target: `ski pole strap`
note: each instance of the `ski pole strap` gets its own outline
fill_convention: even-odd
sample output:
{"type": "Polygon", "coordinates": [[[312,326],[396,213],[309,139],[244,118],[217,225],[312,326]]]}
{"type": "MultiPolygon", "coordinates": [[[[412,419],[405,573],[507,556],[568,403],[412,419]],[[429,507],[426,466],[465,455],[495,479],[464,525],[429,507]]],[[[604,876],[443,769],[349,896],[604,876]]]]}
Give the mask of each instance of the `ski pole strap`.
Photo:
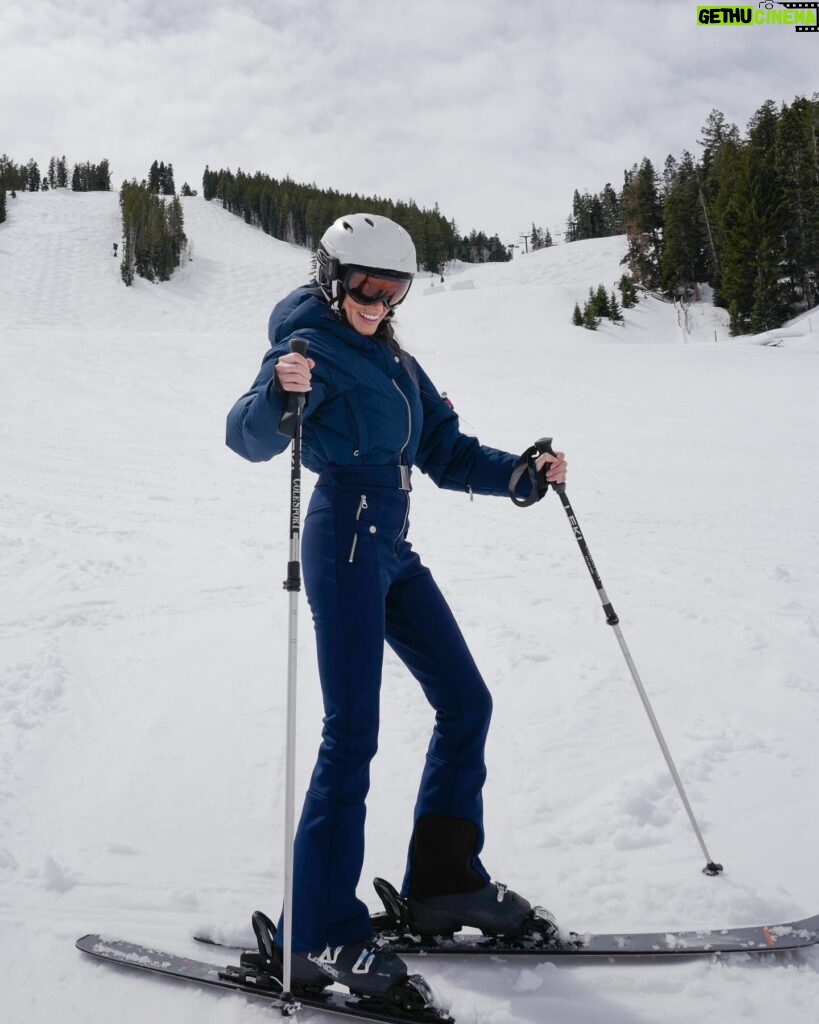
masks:
{"type": "Polygon", "coordinates": [[[515,505],[522,508],[530,506],[543,498],[549,487],[545,473],[537,471],[535,467],[536,460],[543,454],[554,454],[552,447],[552,438],[546,437],[537,440],[519,458],[509,480],[509,495],[515,505]],[[527,472],[531,483],[530,493],[525,499],[517,496],[517,487],[523,477],[527,472]]]}
{"type": "MultiPolygon", "coordinates": [[[[287,404],[279,422],[277,429],[278,433],[291,438],[295,436],[297,420],[305,403],[305,394],[300,392],[288,392],[287,404]]],[[[306,357],[309,343],[303,338],[296,338],[290,341],[290,351],[306,357]]]]}

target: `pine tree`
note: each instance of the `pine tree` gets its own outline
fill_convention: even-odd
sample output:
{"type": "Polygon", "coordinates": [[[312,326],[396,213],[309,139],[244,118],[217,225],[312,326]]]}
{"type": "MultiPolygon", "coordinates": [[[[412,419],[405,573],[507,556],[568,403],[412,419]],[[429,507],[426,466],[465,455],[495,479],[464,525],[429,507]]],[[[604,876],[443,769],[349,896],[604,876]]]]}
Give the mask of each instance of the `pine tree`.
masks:
{"type": "Polygon", "coordinates": [[[598,325],[598,319],[595,310],[593,297],[584,304],[582,323],[584,327],[590,330],[596,330],[598,325]]]}
{"type": "Polygon", "coordinates": [[[163,195],[173,196],[176,192],[173,173],[173,167],[171,163],[168,163],[165,172],[163,191],[163,195]]]}
{"type": "Polygon", "coordinates": [[[26,183],[28,191],[38,191],[40,188],[41,178],[39,169],[36,161],[32,157],[26,166],[26,183]]]}
{"type": "Polygon", "coordinates": [[[49,161],[48,174],[48,179],[51,190],[56,187],[57,176],[56,163],[56,158],[52,156],[49,161]]]}
{"type": "Polygon", "coordinates": [[[748,140],[745,144],[725,143],[720,154],[720,189],[714,202],[721,247],[721,300],[736,311],[732,317],[732,332],[746,333],[750,329],[752,312],[756,306],[755,323],[768,320],[772,306],[778,308],[782,318],[787,307],[788,289],[785,277],[786,255],[785,231],[786,209],[781,183],[777,178],[775,145],[778,115],[773,101],[766,101],[749,122],[748,140]],[[759,278],[760,271],[770,279],[763,284],[759,278]]]}
{"type": "Polygon", "coordinates": [[[600,198],[603,224],[603,233],[606,237],[622,233],[624,229],[623,227],[620,200],[611,183],[606,183],[600,198]]]}
{"type": "Polygon", "coordinates": [[[134,280],[135,272],[134,243],[133,230],[127,230],[123,235],[122,258],[120,268],[121,279],[128,286],[132,285],[134,280]]]}
{"type": "Polygon", "coordinates": [[[662,182],[661,188],[663,204],[664,206],[671,190],[679,175],[679,165],[676,159],[673,155],[669,154],[666,159],[661,180],[662,182]]]}
{"type": "Polygon", "coordinates": [[[68,175],[66,158],[64,154],[57,162],[57,187],[62,188],[67,188],[68,184],[68,175]]]}
{"type": "Polygon", "coordinates": [[[787,317],[787,312],[783,302],[782,291],[779,282],[779,255],[778,248],[771,239],[764,238],[757,253],[756,272],[753,289],[749,323],[751,333],[761,333],[780,326],[787,317]]]}
{"type": "Polygon", "coordinates": [[[0,188],[0,225],[6,220],[6,192],[4,188],[0,188]]]}
{"type": "Polygon", "coordinates": [[[624,308],[633,308],[637,303],[637,297],[635,285],[628,274],[623,274],[618,283],[622,297],[622,303],[624,308]]]}
{"type": "Polygon", "coordinates": [[[719,188],[720,180],[720,172],[716,162],[724,146],[728,143],[738,145],[740,141],[739,133],[736,126],[726,121],[725,116],[722,112],[716,109],[712,109],[702,130],[702,138],[698,141],[703,147],[702,165],[703,179],[703,187],[707,202],[712,202],[719,188]]]}
{"type": "Polygon", "coordinates": [[[699,194],[699,185],[692,155],[686,150],[680,163],[675,165],[674,176],[668,179],[664,208],[663,248],[660,266],[660,284],[665,291],[683,293],[693,287],[696,283],[707,279],[708,269],[706,253],[707,241],[699,194]]]}
{"type": "Polygon", "coordinates": [[[624,321],[622,313],[616,297],[615,291],[612,289],[609,299],[609,318],[615,323],[624,321]]]}
{"type": "Polygon", "coordinates": [[[548,228],[547,227],[544,239],[543,246],[545,248],[553,246],[553,241],[552,237],[548,228]]]}
{"type": "Polygon", "coordinates": [[[600,283],[594,295],[594,300],[595,310],[598,318],[610,317],[610,310],[608,296],[604,285],[600,283]]]}
{"type": "Polygon", "coordinates": [[[583,314],[580,308],[579,303],[576,302],[574,308],[572,319],[572,324],[576,326],[584,326],[584,321],[583,314]]]}
{"type": "Polygon", "coordinates": [[[150,192],[158,194],[160,191],[160,168],[158,163],[155,159],[150,167],[148,181],[148,185],[150,192]]]}
{"type": "Polygon", "coordinates": [[[662,210],[658,193],[656,177],[652,163],[645,157],[639,168],[635,165],[631,172],[627,172],[621,200],[621,209],[628,239],[628,253],[621,262],[628,265],[634,278],[648,288],[659,288],[659,269],[661,254],[662,210]]]}
{"type": "Polygon", "coordinates": [[[108,159],[104,158],[94,170],[94,180],[93,189],[97,191],[111,191],[111,178],[110,165],[108,159]]]}
{"type": "Polygon", "coordinates": [[[790,305],[794,312],[812,307],[817,301],[819,266],[819,101],[797,98],[790,107],[784,106],[776,128],[775,155],[775,167],[783,198],[784,270],[791,285],[790,305]]]}

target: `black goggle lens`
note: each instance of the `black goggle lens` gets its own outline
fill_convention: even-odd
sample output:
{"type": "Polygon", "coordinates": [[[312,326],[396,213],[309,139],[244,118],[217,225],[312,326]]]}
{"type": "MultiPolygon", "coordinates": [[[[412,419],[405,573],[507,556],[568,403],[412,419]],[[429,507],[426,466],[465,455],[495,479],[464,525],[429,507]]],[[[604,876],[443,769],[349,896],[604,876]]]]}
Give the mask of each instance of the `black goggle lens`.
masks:
{"type": "Polygon", "coordinates": [[[343,280],[343,287],[346,293],[356,302],[363,305],[370,305],[382,301],[391,310],[401,303],[407,295],[412,282],[412,278],[386,278],[360,270],[350,269],[346,273],[343,280]]]}

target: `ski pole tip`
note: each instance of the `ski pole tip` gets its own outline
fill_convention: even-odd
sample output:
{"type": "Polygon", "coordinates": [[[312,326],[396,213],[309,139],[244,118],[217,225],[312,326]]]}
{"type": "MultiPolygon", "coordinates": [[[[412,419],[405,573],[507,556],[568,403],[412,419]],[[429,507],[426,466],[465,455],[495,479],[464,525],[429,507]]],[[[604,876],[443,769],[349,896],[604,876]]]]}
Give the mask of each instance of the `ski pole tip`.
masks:
{"type": "Polygon", "coordinates": [[[705,875],[710,876],[717,876],[723,872],[723,865],[712,861],[707,863],[705,867],[702,870],[705,875]]]}

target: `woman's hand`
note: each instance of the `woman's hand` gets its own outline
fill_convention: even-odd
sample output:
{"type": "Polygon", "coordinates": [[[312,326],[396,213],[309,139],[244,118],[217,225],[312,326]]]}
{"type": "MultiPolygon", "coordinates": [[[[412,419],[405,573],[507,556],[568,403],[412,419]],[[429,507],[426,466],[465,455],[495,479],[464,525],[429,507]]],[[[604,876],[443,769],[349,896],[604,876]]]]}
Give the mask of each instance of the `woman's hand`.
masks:
{"type": "Polygon", "coordinates": [[[273,368],[282,390],[289,392],[306,392],[311,390],[311,371],[315,364],[313,360],[296,353],[292,352],[281,356],[273,368]]]}
{"type": "Polygon", "coordinates": [[[546,480],[551,484],[565,484],[567,473],[567,464],[565,460],[565,454],[562,452],[557,452],[553,455],[546,453],[540,456],[536,462],[536,470],[539,472],[546,466],[551,463],[546,472],[546,480]]]}

